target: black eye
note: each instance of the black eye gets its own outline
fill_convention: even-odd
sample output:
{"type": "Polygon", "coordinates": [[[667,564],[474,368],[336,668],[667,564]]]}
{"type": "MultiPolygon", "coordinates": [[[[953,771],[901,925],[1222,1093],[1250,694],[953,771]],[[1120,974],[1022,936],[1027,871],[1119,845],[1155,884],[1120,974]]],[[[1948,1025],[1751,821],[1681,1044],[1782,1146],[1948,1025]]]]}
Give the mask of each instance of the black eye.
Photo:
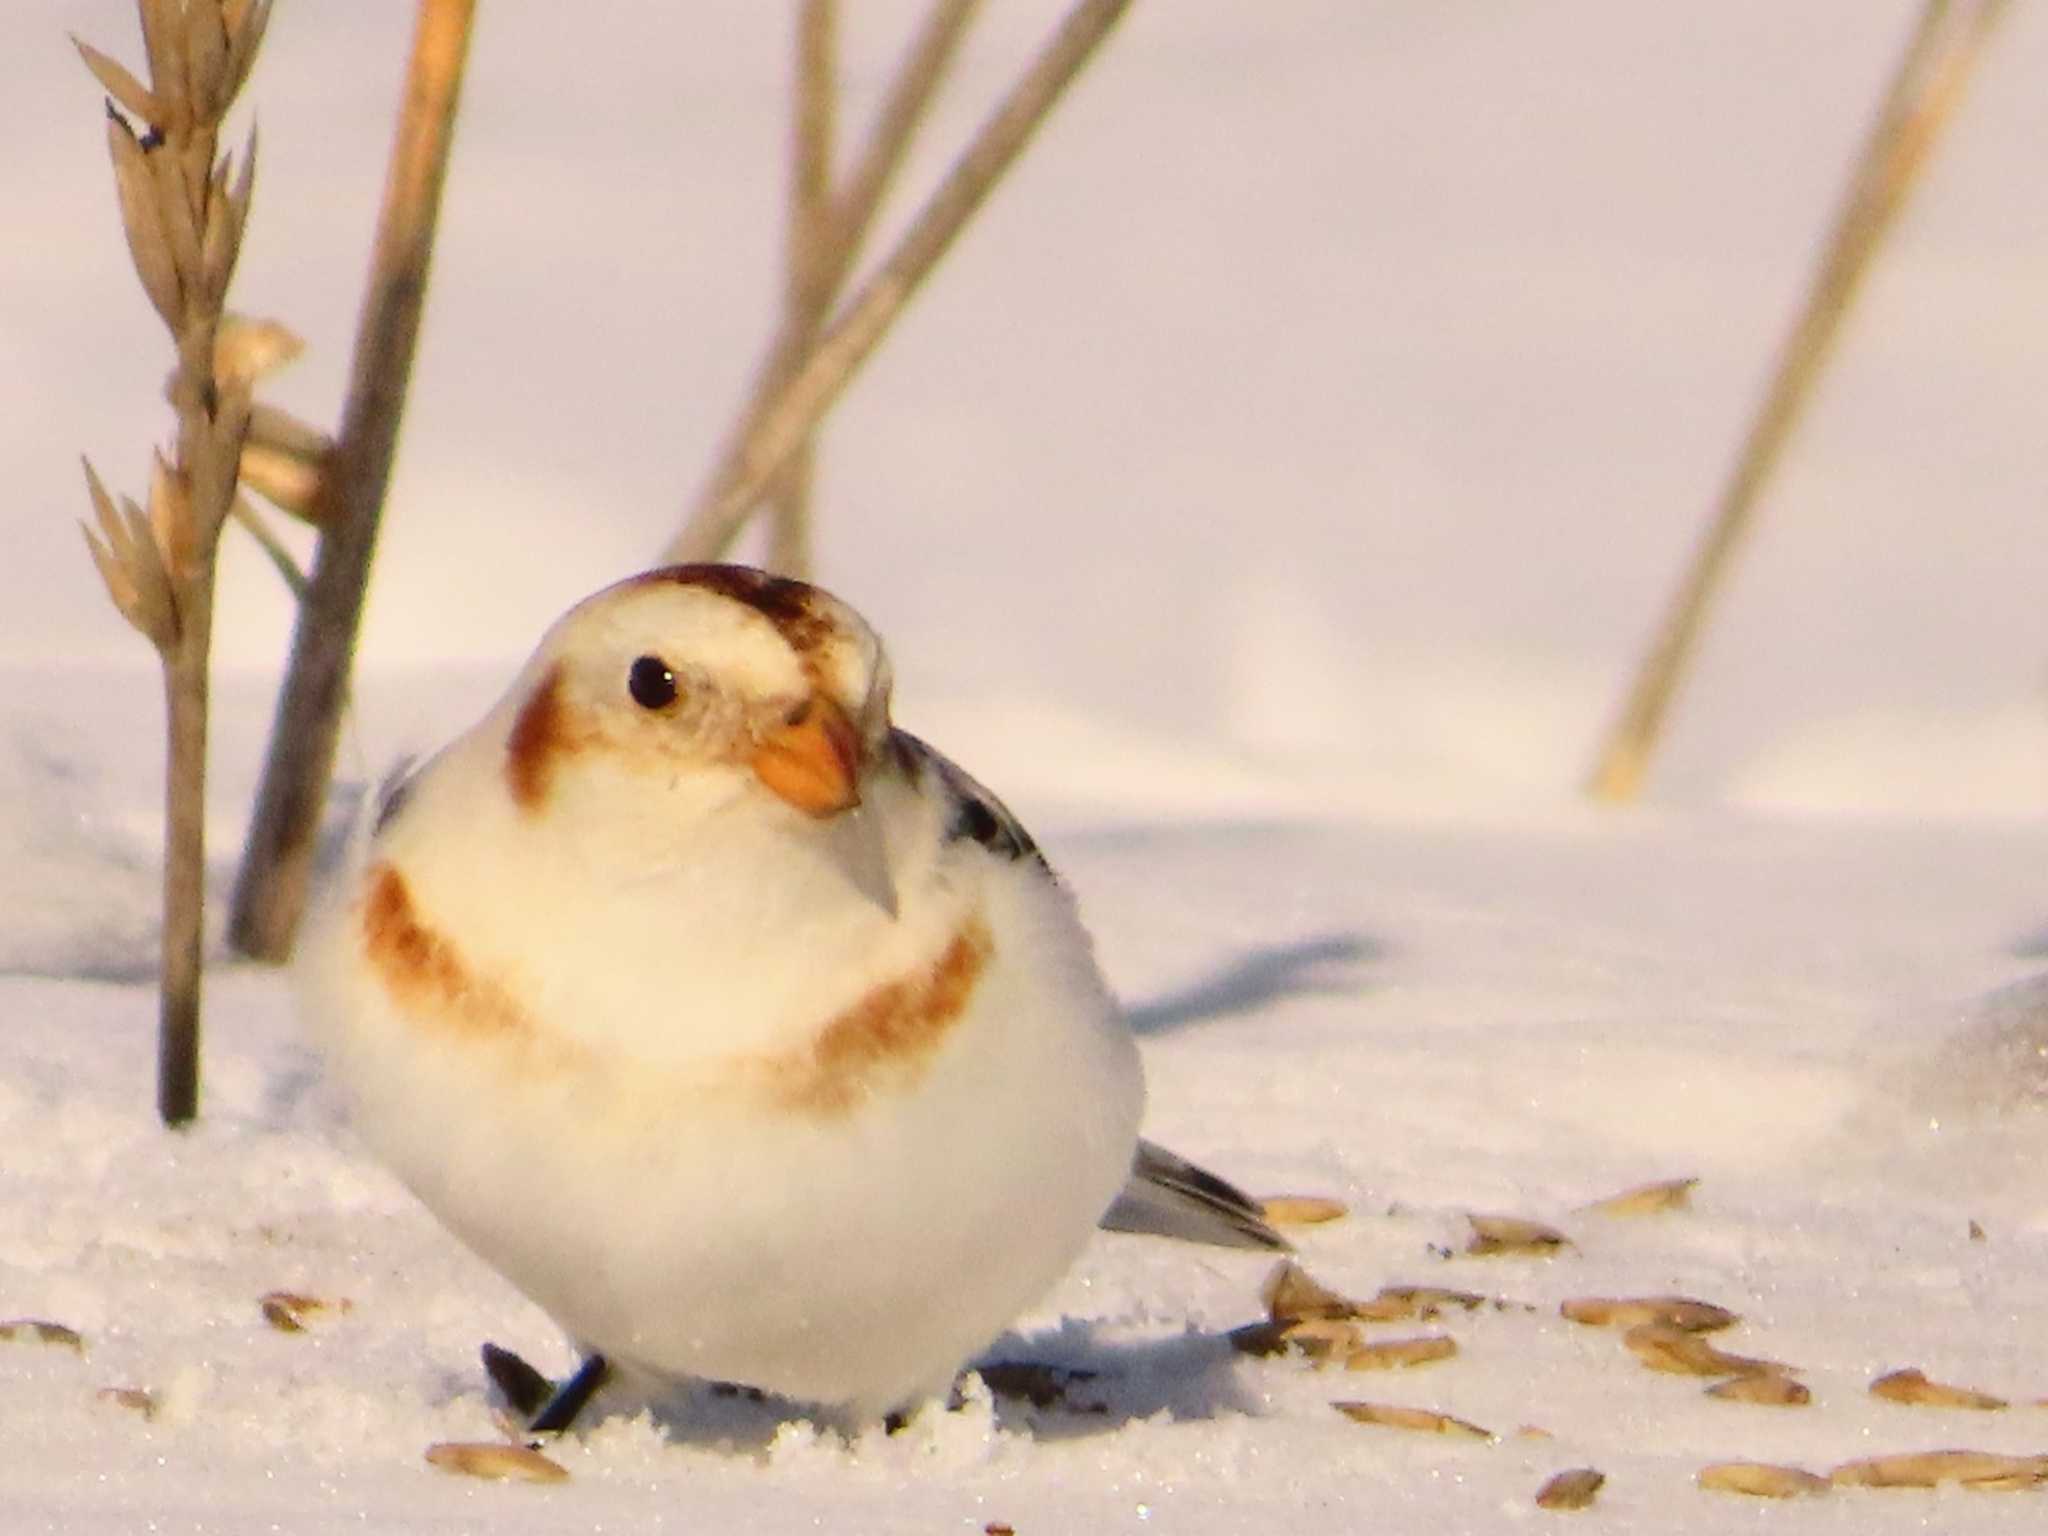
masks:
{"type": "Polygon", "coordinates": [[[677,696],[677,686],[673,672],[658,656],[644,655],[633,661],[629,675],[629,692],[636,703],[649,710],[659,710],[674,702],[677,696]]]}

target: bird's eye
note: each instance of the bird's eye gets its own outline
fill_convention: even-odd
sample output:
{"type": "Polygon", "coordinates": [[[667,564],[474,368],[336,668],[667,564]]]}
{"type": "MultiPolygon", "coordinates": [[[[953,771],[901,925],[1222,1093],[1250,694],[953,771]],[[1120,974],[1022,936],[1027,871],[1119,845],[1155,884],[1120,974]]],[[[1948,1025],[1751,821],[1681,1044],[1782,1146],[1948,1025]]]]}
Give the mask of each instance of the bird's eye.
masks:
{"type": "Polygon", "coordinates": [[[678,691],[675,677],[671,669],[658,656],[644,655],[632,662],[628,679],[629,692],[636,703],[649,710],[661,710],[675,701],[678,691]]]}

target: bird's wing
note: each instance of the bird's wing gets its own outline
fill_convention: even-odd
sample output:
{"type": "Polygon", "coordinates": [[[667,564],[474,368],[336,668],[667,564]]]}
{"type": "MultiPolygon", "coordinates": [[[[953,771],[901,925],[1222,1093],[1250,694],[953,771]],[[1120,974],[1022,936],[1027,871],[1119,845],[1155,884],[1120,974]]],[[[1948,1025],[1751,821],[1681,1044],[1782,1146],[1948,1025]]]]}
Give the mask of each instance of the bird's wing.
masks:
{"type": "Polygon", "coordinates": [[[1156,1235],[1215,1246],[1288,1251],[1292,1245],[1268,1224],[1256,1203],[1231,1184],[1150,1141],[1139,1140],[1129,1181],[1099,1223],[1106,1230],[1156,1235]]]}
{"type": "Polygon", "coordinates": [[[944,798],[948,808],[944,835],[950,840],[973,841],[1006,859],[1047,862],[1035,841],[1016,818],[990,790],[934,748],[908,732],[896,728],[891,735],[891,745],[908,775],[915,781],[927,785],[944,798]]]}

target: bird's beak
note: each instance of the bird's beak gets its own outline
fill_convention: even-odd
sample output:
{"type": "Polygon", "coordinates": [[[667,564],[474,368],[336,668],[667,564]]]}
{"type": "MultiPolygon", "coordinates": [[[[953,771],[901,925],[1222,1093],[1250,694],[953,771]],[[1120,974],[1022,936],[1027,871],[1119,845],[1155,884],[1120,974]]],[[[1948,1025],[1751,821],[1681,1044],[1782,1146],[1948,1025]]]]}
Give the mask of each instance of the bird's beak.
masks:
{"type": "Polygon", "coordinates": [[[859,805],[860,739],[853,725],[841,708],[829,699],[814,696],[799,715],[768,737],[755,751],[750,766],[763,785],[794,808],[816,818],[831,817],[859,805]]]}

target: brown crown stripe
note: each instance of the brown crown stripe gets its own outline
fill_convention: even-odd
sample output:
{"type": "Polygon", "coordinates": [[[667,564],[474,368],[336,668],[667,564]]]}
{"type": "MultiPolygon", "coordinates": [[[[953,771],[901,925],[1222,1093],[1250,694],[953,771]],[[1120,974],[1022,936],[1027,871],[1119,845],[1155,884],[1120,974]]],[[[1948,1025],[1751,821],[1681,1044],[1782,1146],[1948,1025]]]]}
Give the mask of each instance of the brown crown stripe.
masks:
{"type": "Polygon", "coordinates": [[[993,951],[992,936],[977,915],[965,922],[931,969],[878,986],[827,1024],[807,1051],[794,1052],[770,1063],[776,1101],[788,1108],[826,1115],[846,1114],[864,1100],[881,1071],[922,1069],[964,1011],[993,951]]]}
{"type": "Polygon", "coordinates": [[[800,658],[817,648],[833,631],[832,621],[817,605],[818,590],[805,583],[740,565],[706,563],[671,566],[649,573],[649,580],[662,580],[709,590],[753,609],[773,624],[800,658]]]}
{"type": "Polygon", "coordinates": [[[369,869],[361,919],[364,953],[374,972],[399,1003],[435,1026],[467,1034],[531,1037],[535,1032],[528,1016],[500,987],[474,975],[451,940],[418,917],[407,881],[392,864],[382,861],[369,869]]]}

